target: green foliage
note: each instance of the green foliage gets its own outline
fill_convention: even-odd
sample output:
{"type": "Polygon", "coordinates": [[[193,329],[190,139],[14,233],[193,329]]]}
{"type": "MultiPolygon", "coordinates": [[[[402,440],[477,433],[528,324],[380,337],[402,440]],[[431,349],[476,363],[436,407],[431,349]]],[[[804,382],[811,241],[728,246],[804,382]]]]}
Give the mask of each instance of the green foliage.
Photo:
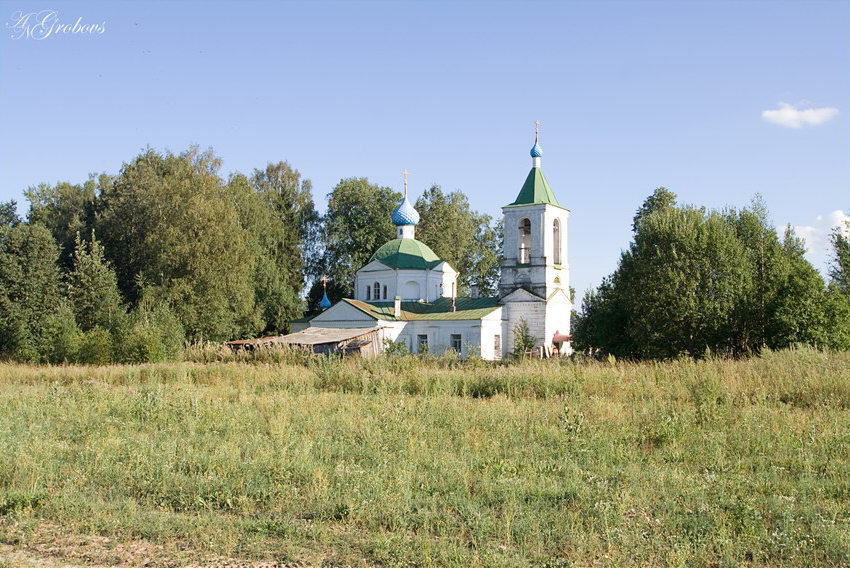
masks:
{"type": "Polygon", "coordinates": [[[829,270],[829,275],[835,285],[845,294],[850,295],[850,222],[845,221],[844,227],[835,227],[830,235],[830,239],[833,246],[833,256],[832,263],[829,270]]]}
{"type": "Polygon", "coordinates": [[[637,233],[640,222],[655,212],[663,210],[675,206],[677,198],[676,194],[664,187],[658,187],[653,192],[643,203],[636,213],[633,219],[633,231],[637,233]]]}
{"type": "Polygon", "coordinates": [[[389,188],[370,184],[366,178],[348,178],[340,181],[328,196],[328,208],[325,218],[324,236],[326,251],[320,271],[328,276],[333,287],[328,290],[329,298],[334,304],[343,297],[352,297],[355,272],[367,263],[372,254],[383,244],[395,237],[395,228],[391,220],[391,214],[402,198],[401,194],[389,188]],[[343,293],[338,297],[337,290],[343,293]]]}
{"type": "Polygon", "coordinates": [[[185,328],[188,338],[219,340],[257,332],[258,318],[252,279],[257,259],[251,252],[249,235],[240,223],[239,213],[217,173],[221,161],[211,151],[203,152],[193,148],[179,155],[148,150],[124,166],[112,185],[102,195],[97,227],[109,258],[116,270],[120,290],[134,304],[139,300],[143,287],[150,287],[160,299],[172,306],[185,328]]]}
{"type": "Polygon", "coordinates": [[[21,220],[17,212],[17,202],[11,199],[10,201],[0,202],[0,233],[12,228],[20,224],[21,220]]]}
{"type": "Polygon", "coordinates": [[[513,356],[520,359],[525,358],[527,352],[534,348],[537,343],[537,338],[532,334],[528,325],[525,319],[520,319],[513,329],[514,349],[513,356]]]}
{"type": "Polygon", "coordinates": [[[81,186],[62,181],[54,186],[43,184],[31,187],[24,193],[30,203],[28,223],[41,225],[50,231],[60,248],[59,263],[67,271],[72,267],[75,245],[75,238],[78,233],[88,236],[93,227],[97,195],[111,184],[112,180],[108,175],[103,174],[95,178],[94,175],[81,186]]]}
{"type": "Polygon", "coordinates": [[[105,365],[113,362],[113,341],[110,332],[98,326],[96,326],[82,334],[79,344],[76,358],[77,362],[92,365],[105,365]]]}
{"type": "Polygon", "coordinates": [[[148,290],[136,310],[131,313],[126,324],[117,334],[116,351],[116,359],[122,362],[131,363],[160,362],[177,360],[183,351],[185,342],[185,334],[179,318],[169,306],[162,301],[153,300],[155,291],[148,290]]]}
{"type": "Polygon", "coordinates": [[[229,182],[230,194],[239,213],[242,225],[250,239],[249,245],[256,260],[254,277],[256,297],[264,332],[271,333],[288,330],[288,321],[301,316],[304,310],[300,294],[304,286],[304,277],[308,264],[308,254],[315,256],[318,218],[313,202],[310,181],[301,179],[300,173],[285,162],[268,164],[265,170],[255,170],[250,179],[240,175],[233,176],[229,182]]]}
{"type": "Polygon", "coordinates": [[[636,217],[634,239],[627,251],[623,253],[618,268],[597,290],[588,292],[574,326],[575,349],[632,358],[674,358],[683,353],[696,358],[706,353],[737,354],[756,352],[764,347],[781,348],[800,343],[837,348],[846,344],[850,324],[836,316],[844,305],[831,298],[816,270],[804,258],[804,246],[789,228],[782,243],[778,239],[760,197],[742,211],[726,210],[721,212],[675,206],[675,195],[660,188],[644,202],[636,217]]]}
{"type": "Polygon", "coordinates": [[[75,249],[73,257],[73,267],[68,276],[68,297],[74,310],[75,319],[82,331],[87,332],[98,326],[107,330],[114,330],[120,325],[125,313],[117,286],[116,275],[105,258],[103,249],[92,231],[90,240],[84,242],[78,234],[75,239],[75,249]]]}
{"type": "Polygon", "coordinates": [[[57,263],[58,251],[52,236],[45,228],[37,225],[20,224],[0,233],[0,358],[12,358],[23,361],[45,361],[52,345],[50,334],[51,317],[58,313],[61,297],[59,291],[60,275],[57,263]]]}
{"type": "Polygon", "coordinates": [[[73,311],[66,301],[62,301],[59,306],[58,311],[49,318],[47,325],[49,341],[43,355],[48,362],[55,364],[73,363],[79,361],[78,355],[84,336],[77,325],[73,311]]]}
{"type": "Polygon", "coordinates": [[[404,356],[410,354],[409,350],[405,341],[400,341],[396,342],[389,339],[385,339],[384,344],[384,354],[391,356],[404,356]]]}

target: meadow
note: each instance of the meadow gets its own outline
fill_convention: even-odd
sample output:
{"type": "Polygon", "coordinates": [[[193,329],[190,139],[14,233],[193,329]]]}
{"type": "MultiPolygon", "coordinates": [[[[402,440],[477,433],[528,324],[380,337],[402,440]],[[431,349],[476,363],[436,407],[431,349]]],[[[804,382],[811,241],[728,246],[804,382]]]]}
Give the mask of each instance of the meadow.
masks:
{"type": "Polygon", "coordinates": [[[250,360],[198,349],[183,363],[96,367],[0,365],[0,560],[4,568],[24,558],[80,565],[163,566],[212,566],[227,563],[314,566],[850,566],[850,353],[800,349],[769,352],[746,360],[684,359],[661,363],[534,360],[497,364],[444,357],[389,357],[339,360],[286,354],[250,360]]]}

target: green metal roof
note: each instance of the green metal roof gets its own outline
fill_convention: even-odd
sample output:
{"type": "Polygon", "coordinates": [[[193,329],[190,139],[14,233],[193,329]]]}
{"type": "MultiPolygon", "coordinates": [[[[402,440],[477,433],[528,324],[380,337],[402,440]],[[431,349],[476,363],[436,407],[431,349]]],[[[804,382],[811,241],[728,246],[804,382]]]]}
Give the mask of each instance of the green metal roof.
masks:
{"type": "Polygon", "coordinates": [[[394,317],[394,302],[366,302],[358,300],[348,299],[341,300],[377,319],[388,321],[437,320],[473,320],[480,319],[496,310],[499,306],[499,298],[478,298],[458,297],[455,301],[456,310],[451,312],[451,298],[441,298],[433,302],[401,302],[401,317],[394,317]]]}
{"type": "Polygon", "coordinates": [[[418,240],[405,238],[391,240],[380,247],[370,258],[370,262],[377,260],[391,268],[398,269],[431,269],[443,261],[426,245],[418,240]]]}
{"type": "Polygon", "coordinates": [[[508,206],[513,206],[535,204],[550,204],[560,207],[560,206],[540,167],[533,167],[529,173],[515,201],[508,206]]]}

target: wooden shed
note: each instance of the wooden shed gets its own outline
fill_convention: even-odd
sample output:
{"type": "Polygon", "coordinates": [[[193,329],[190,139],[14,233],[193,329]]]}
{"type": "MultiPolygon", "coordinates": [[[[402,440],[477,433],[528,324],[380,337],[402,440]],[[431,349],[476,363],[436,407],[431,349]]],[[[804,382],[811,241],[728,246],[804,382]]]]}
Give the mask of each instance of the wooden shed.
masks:
{"type": "Polygon", "coordinates": [[[258,347],[281,345],[297,346],[310,349],[315,353],[327,354],[332,353],[360,354],[366,356],[377,354],[383,349],[381,327],[357,328],[337,328],[309,327],[301,331],[287,335],[232,341],[226,344],[233,349],[243,349],[252,350],[258,347]]]}

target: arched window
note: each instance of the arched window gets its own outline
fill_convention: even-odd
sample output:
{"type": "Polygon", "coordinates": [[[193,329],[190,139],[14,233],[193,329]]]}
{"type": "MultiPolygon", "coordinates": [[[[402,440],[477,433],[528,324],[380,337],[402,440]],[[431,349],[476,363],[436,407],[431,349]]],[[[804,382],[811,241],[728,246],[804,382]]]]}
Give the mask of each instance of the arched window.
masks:
{"type": "Polygon", "coordinates": [[[554,264],[561,264],[561,233],[560,220],[555,218],[553,225],[553,260],[554,264]]]}
{"type": "Polygon", "coordinates": [[[519,263],[526,264],[530,262],[531,227],[530,219],[524,218],[519,222],[519,263]]]}
{"type": "Polygon", "coordinates": [[[371,286],[366,285],[366,299],[367,301],[371,300],[371,286]]]}
{"type": "Polygon", "coordinates": [[[384,285],[383,288],[383,299],[386,300],[387,300],[388,296],[387,289],[387,285],[384,285]]]}
{"type": "Polygon", "coordinates": [[[373,296],[375,301],[380,300],[380,284],[376,281],[373,286],[373,296]]]}

